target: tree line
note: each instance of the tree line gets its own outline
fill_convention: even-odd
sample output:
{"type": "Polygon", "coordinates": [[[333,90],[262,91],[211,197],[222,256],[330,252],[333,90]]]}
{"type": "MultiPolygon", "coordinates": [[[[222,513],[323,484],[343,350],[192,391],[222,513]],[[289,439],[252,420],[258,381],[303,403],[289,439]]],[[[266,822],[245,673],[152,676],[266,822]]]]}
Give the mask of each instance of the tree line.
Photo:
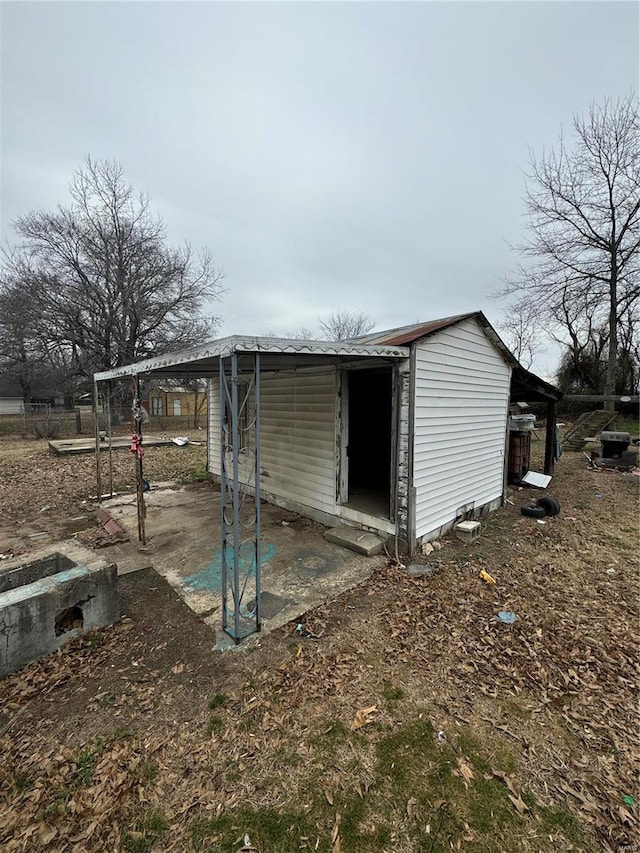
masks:
{"type": "MultiPolygon", "coordinates": [[[[189,244],[170,247],[163,221],[152,213],[149,195],[137,192],[126,180],[120,163],[88,159],[72,178],[69,205],[30,212],[13,222],[17,240],[3,248],[0,258],[0,376],[18,385],[27,403],[35,380],[64,390],[86,388],[94,373],[200,343],[213,336],[220,319],[208,312],[223,295],[223,276],[207,248],[194,252],[189,244]]],[[[525,192],[526,237],[516,248],[520,260],[498,295],[508,299],[501,328],[516,356],[528,368],[546,336],[563,348],[555,380],[566,393],[632,394],[638,387],[640,370],[640,126],[637,97],[631,96],[592,105],[587,114],[574,116],[570,137],[561,136],[556,148],[531,157],[525,192]]],[[[319,334],[302,327],[289,337],[343,340],[368,334],[375,322],[364,312],[335,311],[319,321],[319,334]]]]}

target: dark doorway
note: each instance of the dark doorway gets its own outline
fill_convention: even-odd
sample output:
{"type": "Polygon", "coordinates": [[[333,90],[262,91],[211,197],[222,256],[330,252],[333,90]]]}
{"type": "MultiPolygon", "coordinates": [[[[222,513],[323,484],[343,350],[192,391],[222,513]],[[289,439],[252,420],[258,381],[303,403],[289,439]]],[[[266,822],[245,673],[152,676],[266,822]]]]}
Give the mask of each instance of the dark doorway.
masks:
{"type": "Polygon", "coordinates": [[[392,424],[392,372],[390,368],[378,370],[356,370],[348,372],[348,489],[347,506],[370,515],[390,518],[391,464],[392,424]]]}

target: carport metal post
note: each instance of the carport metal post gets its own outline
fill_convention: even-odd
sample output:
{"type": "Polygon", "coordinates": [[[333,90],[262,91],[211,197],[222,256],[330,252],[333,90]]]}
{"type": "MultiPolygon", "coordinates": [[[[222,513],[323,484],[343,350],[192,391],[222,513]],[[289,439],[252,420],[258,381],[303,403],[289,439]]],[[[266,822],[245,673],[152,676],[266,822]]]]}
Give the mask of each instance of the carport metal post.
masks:
{"type": "MultiPolygon", "coordinates": [[[[220,402],[221,504],[221,567],[222,629],[233,638],[236,644],[245,636],[260,630],[260,596],[261,592],[260,573],[259,422],[259,354],[253,354],[252,379],[255,401],[253,423],[248,422],[249,390],[243,400],[239,401],[239,368],[237,351],[230,355],[230,386],[223,356],[219,359],[220,402]],[[249,540],[242,541],[240,466],[240,414],[243,409],[247,417],[246,432],[254,428],[253,479],[255,515],[250,526],[254,529],[249,540]],[[251,611],[241,612],[247,585],[251,575],[254,575],[255,603],[251,611]],[[227,453],[231,450],[231,473],[228,469],[227,453]],[[229,626],[229,615],[234,623],[229,626]]],[[[244,487],[246,495],[251,491],[251,482],[244,487]]],[[[248,435],[242,445],[246,451],[248,435]]]]}
{"type": "Polygon", "coordinates": [[[133,426],[135,431],[132,443],[132,447],[135,457],[136,491],[137,516],[138,524],[138,537],[141,544],[146,545],[145,519],[144,480],[142,459],[143,455],[142,414],[142,403],[140,393],[140,377],[137,373],[133,378],[133,426]]]}
{"type": "Polygon", "coordinates": [[[99,413],[99,399],[98,382],[94,379],[93,397],[94,401],[95,454],[96,469],[97,501],[100,502],[102,497],[101,460],[100,459],[100,436],[99,413]]]}
{"type": "MultiPolygon", "coordinates": [[[[107,397],[106,426],[107,438],[109,449],[109,455],[108,459],[109,467],[109,492],[111,497],[113,497],[113,458],[112,435],[112,385],[111,381],[107,381],[107,397]]],[[[103,396],[103,409],[105,400],[104,395],[103,396]]]]}

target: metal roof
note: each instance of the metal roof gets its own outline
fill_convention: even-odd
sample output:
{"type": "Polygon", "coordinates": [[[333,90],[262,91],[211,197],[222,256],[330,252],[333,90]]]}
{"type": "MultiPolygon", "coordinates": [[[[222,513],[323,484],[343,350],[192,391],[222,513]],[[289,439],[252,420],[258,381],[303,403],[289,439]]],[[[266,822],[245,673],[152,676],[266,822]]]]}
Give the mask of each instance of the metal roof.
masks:
{"type": "MultiPolygon", "coordinates": [[[[157,376],[173,377],[177,376],[204,377],[218,374],[219,360],[234,353],[245,354],[261,353],[261,370],[268,371],[302,369],[367,358],[370,365],[409,358],[411,343],[469,319],[475,319],[483,328],[487,336],[513,369],[512,398],[521,401],[560,400],[563,395],[557,388],[523,368],[481,311],[477,311],[374,333],[346,341],[333,342],[263,337],[231,336],[216,340],[201,346],[159,356],[95,374],[95,381],[101,381],[151,373],[157,376]]],[[[243,367],[240,358],[239,370],[243,367]]]]}
{"type": "Polygon", "coordinates": [[[370,344],[354,340],[334,342],[258,337],[230,336],[196,347],[155,357],[94,374],[95,381],[101,381],[152,373],[157,376],[182,376],[186,375],[202,377],[216,374],[219,369],[219,359],[233,355],[261,353],[261,369],[266,371],[313,367],[345,360],[364,359],[388,361],[409,358],[409,347],[370,344]]]}
{"type": "Polygon", "coordinates": [[[482,312],[473,312],[422,323],[413,324],[379,332],[375,332],[355,339],[360,342],[373,343],[389,345],[404,345],[409,344],[421,338],[470,318],[478,317],[482,312]]]}

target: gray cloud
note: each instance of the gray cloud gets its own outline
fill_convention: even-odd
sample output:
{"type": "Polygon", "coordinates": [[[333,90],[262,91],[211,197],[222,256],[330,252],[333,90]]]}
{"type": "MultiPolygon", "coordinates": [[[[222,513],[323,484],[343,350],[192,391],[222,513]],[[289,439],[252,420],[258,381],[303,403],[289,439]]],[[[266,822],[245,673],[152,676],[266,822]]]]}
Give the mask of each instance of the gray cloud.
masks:
{"type": "Polygon", "coordinates": [[[69,177],[85,155],[120,159],[133,185],[151,193],[173,239],[208,245],[226,272],[228,292],[219,310],[224,318],[224,332],[282,332],[315,324],[317,315],[339,308],[367,311],[384,327],[481,307],[497,320],[501,309],[487,297],[513,262],[506,241],[518,241],[522,223],[522,173],[530,147],[552,146],[561,126],[593,99],[625,94],[638,83],[638,5],[634,3],[172,3],[2,3],[1,47],[2,235],[10,238],[9,220],[28,209],[64,201],[69,177]]]}

